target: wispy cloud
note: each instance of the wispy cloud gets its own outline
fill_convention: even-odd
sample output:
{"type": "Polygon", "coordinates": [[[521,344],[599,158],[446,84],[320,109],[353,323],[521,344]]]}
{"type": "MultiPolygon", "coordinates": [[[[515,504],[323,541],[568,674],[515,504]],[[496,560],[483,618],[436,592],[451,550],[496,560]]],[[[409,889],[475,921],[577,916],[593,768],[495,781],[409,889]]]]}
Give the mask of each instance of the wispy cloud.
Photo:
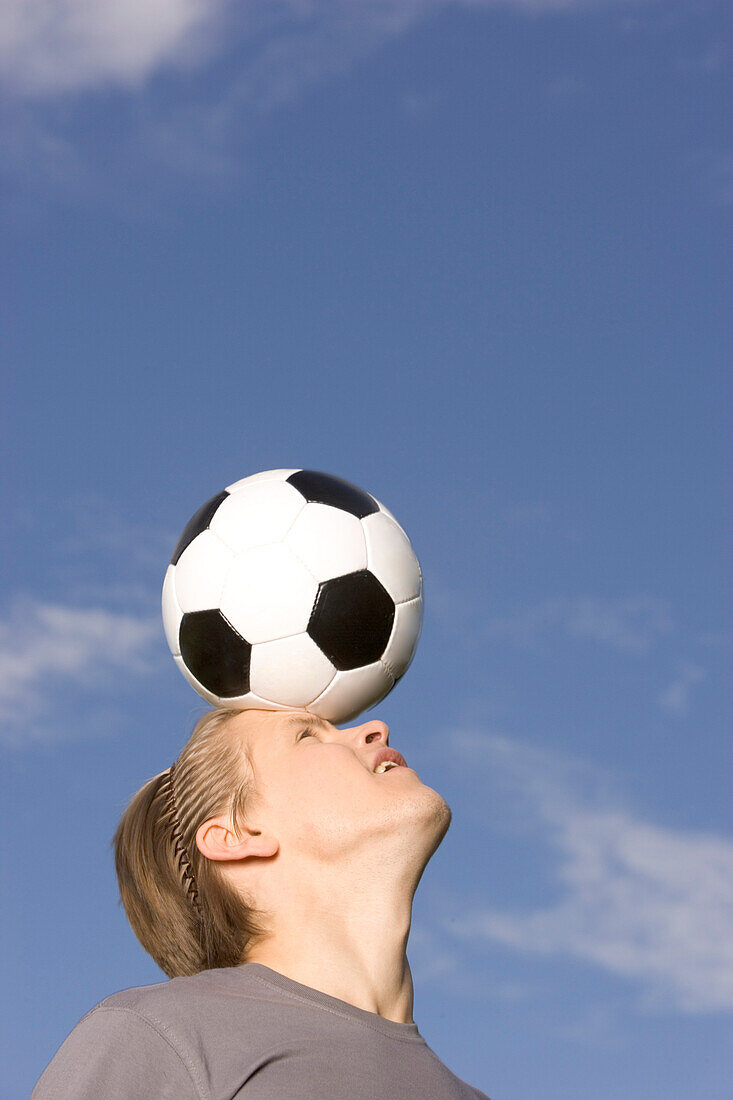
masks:
{"type": "Polygon", "coordinates": [[[159,69],[171,64],[185,64],[202,55],[204,44],[220,17],[223,3],[211,0],[204,5],[194,0],[95,0],[47,0],[6,0],[0,11],[0,59],[3,83],[22,95],[31,96],[74,92],[111,84],[138,86],[159,69]]]}
{"type": "Polygon", "coordinates": [[[733,1010],[733,840],[721,835],[687,832],[650,824],[603,793],[603,776],[591,768],[498,735],[454,731],[449,740],[448,760],[457,760],[490,783],[512,791],[512,801],[519,802],[529,834],[550,845],[555,866],[552,903],[530,911],[504,911],[491,906],[478,906],[459,920],[445,921],[445,931],[473,944],[492,941],[528,953],[575,958],[635,982],[643,991],[642,1004],[646,1008],[694,1013],[733,1010]]]}
{"type": "Polygon", "coordinates": [[[679,662],[677,676],[672,681],[658,696],[658,702],[662,709],[675,716],[681,717],[688,714],[692,687],[707,677],[704,669],[690,662],[679,662]]]}
{"type": "Polygon", "coordinates": [[[485,636],[501,638],[520,644],[532,645],[549,632],[558,631],[573,639],[594,641],[628,653],[639,654],[647,653],[658,639],[670,633],[673,629],[670,608],[666,601],[645,595],[613,599],[585,596],[566,598],[550,598],[530,607],[518,610],[506,616],[489,618],[482,623],[485,636]]]}
{"type": "MultiPolygon", "coordinates": [[[[0,615],[0,742],[17,747],[35,740],[52,741],[85,734],[83,715],[105,716],[99,727],[108,726],[120,702],[145,677],[161,672],[166,666],[167,654],[160,613],[160,592],[168,559],[178,533],[133,515],[104,495],[86,493],[48,503],[42,508],[17,507],[10,520],[21,556],[24,540],[55,546],[43,576],[43,591],[10,591],[8,602],[0,615]]],[[[91,720],[85,726],[97,728],[91,720]]]]}
{"type": "Polygon", "coordinates": [[[181,529],[165,529],[154,509],[152,517],[125,508],[112,496],[84,491],[65,497],[44,499],[42,506],[19,502],[7,519],[15,544],[14,558],[23,559],[26,545],[51,547],[36,589],[14,584],[11,571],[5,576],[6,598],[0,610],[0,744],[17,748],[32,742],[52,743],[77,738],[105,736],[122,725],[128,697],[153,676],[165,678],[166,669],[175,684],[179,679],[165,642],[160,607],[162,585],[168,561],[181,529]]]}
{"type": "Polygon", "coordinates": [[[56,709],[59,697],[66,698],[70,685],[83,690],[91,702],[104,693],[114,692],[120,678],[150,676],[158,651],[162,652],[160,617],[144,617],[112,612],[100,607],[75,607],[24,598],[17,600],[0,625],[0,721],[2,725],[2,740],[7,744],[17,744],[35,736],[32,731],[39,729],[37,718],[56,709]]]}
{"type": "MultiPolygon", "coordinates": [[[[4,162],[3,175],[26,178],[60,198],[72,199],[74,183],[87,200],[93,195],[99,202],[118,175],[153,172],[223,180],[241,172],[241,146],[266,115],[299,97],[311,87],[352,69],[359,61],[429,17],[448,8],[508,8],[531,14],[645,6],[648,0],[270,0],[266,3],[241,5],[228,0],[155,0],[35,0],[7,0],[0,11],[0,80],[9,104],[0,118],[2,143],[11,147],[10,165],[4,162]],[[98,150],[104,134],[76,124],[87,98],[116,92],[114,140],[98,150]],[[205,87],[195,79],[197,71],[211,75],[214,61],[220,64],[214,80],[205,87]],[[176,81],[176,95],[157,94],[166,75],[176,81]]],[[[419,90],[420,103],[433,91],[419,90]]]]}
{"type": "Polygon", "coordinates": [[[502,6],[532,12],[617,6],[634,7],[644,0],[527,0],[274,0],[262,5],[234,5],[228,0],[156,0],[155,4],[140,0],[57,0],[6,0],[0,12],[0,59],[3,82],[24,96],[47,96],[117,85],[135,88],[166,67],[190,67],[231,46],[232,38],[257,46],[253,56],[267,67],[274,97],[290,96],[293,86],[316,74],[296,65],[289,80],[282,60],[293,62],[299,49],[312,59],[318,57],[321,71],[331,69],[339,54],[347,59],[400,33],[433,11],[450,6],[474,8],[502,6]],[[316,41],[329,48],[330,61],[326,63],[326,49],[312,51],[316,41]],[[270,36],[261,42],[263,31],[270,36]]]}

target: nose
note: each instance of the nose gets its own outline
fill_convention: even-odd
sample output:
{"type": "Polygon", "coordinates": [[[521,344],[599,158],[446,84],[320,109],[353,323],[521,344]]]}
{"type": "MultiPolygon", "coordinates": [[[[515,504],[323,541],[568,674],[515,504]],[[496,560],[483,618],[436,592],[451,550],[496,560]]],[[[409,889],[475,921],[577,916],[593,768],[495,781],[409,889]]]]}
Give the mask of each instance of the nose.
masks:
{"type": "Polygon", "coordinates": [[[389,743],[389,728],[385,722],[374,719],[357,727],[359,743],[367,745],[374,745],[381,742],[386,747],[389,743]]]}

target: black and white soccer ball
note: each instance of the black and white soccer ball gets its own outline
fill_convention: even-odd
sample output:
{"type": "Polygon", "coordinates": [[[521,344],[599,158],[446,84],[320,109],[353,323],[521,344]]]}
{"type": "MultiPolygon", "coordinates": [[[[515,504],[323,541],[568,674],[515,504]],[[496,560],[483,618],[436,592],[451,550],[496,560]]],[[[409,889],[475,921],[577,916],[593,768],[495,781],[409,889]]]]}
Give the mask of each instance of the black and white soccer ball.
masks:
{"type": "Polygon", "coordinates": [[[179,669],[192,687],[211,704],[239,709],[304,709],[334,723],[348,721],[386,697],[413,660],[422,626],[423,592],[421,568],[406,534],[393,515],[373,496],[344,480],[322,472],[284,469],[261,472],[233,483],[202,506],[189,521],[177,543],[165,576],[162,595],[163,623],[167,641],[179,669]]]}

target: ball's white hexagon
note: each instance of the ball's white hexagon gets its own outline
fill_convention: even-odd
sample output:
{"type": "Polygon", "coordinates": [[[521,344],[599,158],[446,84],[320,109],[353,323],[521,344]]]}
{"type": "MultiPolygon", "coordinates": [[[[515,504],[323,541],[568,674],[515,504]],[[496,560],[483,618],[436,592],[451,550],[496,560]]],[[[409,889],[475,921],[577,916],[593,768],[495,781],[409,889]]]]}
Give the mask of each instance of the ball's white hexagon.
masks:
{"type": "Polygon", "coordinates": [[[252,645],[301,633],[306,630],[318,587],[317,581],[285,545],[278,544],[258,547],[237,556],[226,578],[220,604],[221,611],[234,628],[252,645]]]}
{"type": "Polygon", "coordinates": [[[337,672],[333,680],[323,693],[308,706],[309,711],[333,723],[341,723],[349,721],[357,716],[364,710],[375,705],[388,694],[395,682],[381,661],[358,669],[337,672]]]}
{"type": "Polygon", "coordinates": [[[368,567],[392,597],[395,603],[402,603],[420,596],[422,585],[420,567],[407,535],[398,523],[381,511],[370,515],[361,520],[366,539],[368,567]]]}
{"type": "Polygon", "coordinates": [[[381,660],[395,680],[402,676],[409,666],[416,651],[422,627],[424,605],[422,596],[413,600],[397,605],[395,611],[395,618],[390,639],[381,660]]]}
{"type": "Polygon", "coordinates": [[[255,547],[278,542],[284,538],[299,513],[305,506],[304,497],[289,483],[269,480],[243,485],[222,502],[212,518],[209,528],[228,546],[238,554],[255,547]]]}
{"type": "Polygon", "coordinates": [[[232,493],[244,485],[248,485],[271,481],[286,481],[289,476],[300,471],[297,469],[278,469],[274,470],[260,472],[241,479],[231,485],[226,486],[226,491],[232,493]]]}
{"type": "Polygon", "coordinates": [[[319,582],[361,570],[366,569],[367,557],[366,545],[362,527],[358,518],[352,514],[335,507],[310,501],[303,509],[293,524],[285,539],[285,543],[297,556],[319,582]]]}
{"type": "Polygon", "coordinates": [[[179,606],[184,613],[218,608],[226,576],[235,559],[234,553],[209,529],[204,529],[184,550],[175,567],[174,582],[175,591],[179,606]]]}
{"type": "Polygon", "coordinates": [[[166,639],[172,654],[180,656],[179,635],[180,625],[183,613],[176,597],[174,579],[176,567],[170,563],[165,574],[161,600],[163,625],[166,639]]]}
{"type": "Polygon", "coordinates": [[[283,705],[294,707],[305,707],[324,691],[336,674],[336,669],[306,632],[298,635],[253,645],[250,664],[250,686],[259,695],[283,705]]]}
{"type": "Polygon", "coordinates": [[[391,512],[385,505],[378,501],[376,502],[379,506],[380,510],[396,523],[400,526],[394,515],[391,512]]]}

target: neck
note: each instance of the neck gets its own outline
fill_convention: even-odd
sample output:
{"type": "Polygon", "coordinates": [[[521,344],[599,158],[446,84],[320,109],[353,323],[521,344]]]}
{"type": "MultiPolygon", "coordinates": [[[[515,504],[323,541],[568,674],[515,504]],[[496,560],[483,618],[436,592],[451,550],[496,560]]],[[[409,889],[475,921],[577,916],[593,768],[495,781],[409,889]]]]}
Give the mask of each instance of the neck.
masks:
{"type": "Polygon", "coordinates": [[[297,891],[290,883],[287,904],[275,909],[278,919],[272,935],[249,952],[245,961],[261,963],[293,980],[395,1022],[413,1023],[413,982],[406,954],[415,881],[406,892],[404,882],[396,889],[385,891],[385,881],[381,882],[378,894],[365,883],[363,874],[350,882],[340,873],[337,882],[321,879],[318,883],[299,881],[297,891]]]}

